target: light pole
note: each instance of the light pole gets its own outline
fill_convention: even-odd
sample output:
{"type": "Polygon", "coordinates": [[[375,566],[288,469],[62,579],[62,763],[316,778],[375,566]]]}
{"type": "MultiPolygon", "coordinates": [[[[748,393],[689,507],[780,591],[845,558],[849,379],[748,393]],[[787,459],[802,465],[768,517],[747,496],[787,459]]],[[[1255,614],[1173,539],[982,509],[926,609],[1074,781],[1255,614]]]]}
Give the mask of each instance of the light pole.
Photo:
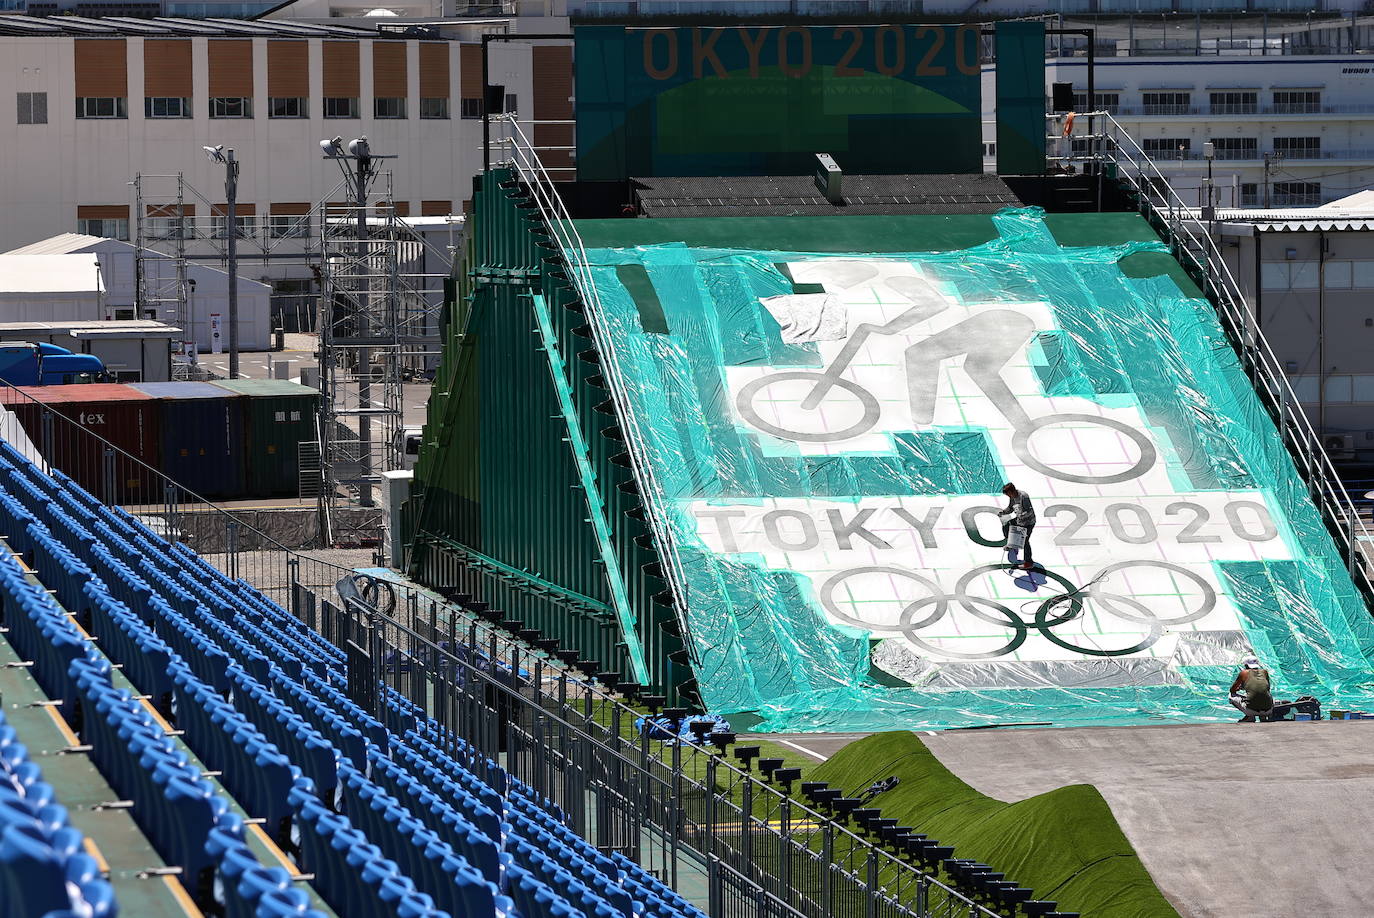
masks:
{"type": "MultiPolygon", "coordinates": [[[[350,324],[349,337],[357,339],[357,364],[354,369],[358,376],[358,423],[360,471],[358,484],[360,504],[365,507],[373,506],[372,486],[369,480],[372,471],[371,394],[371,349],[366,342],[374,336],[369,308],[368,247],[367,206],[368,187],[376,175],[375,161],[396,157],[372,153],[364,135],[344,145],[341,137],[319,141],[323,158],[337,162],[350,183],[356,214],[358,288],[354,293],[354,321],[350,324]]],[[[327,405],[333,411],[333,393],[322,391],[328,387],[332,389],[334,372],[332,346],[337,343],[333,330],[333,303],[322,302],[322,316],[320,326],[322,409],[327,405]]],[[[326,432],[326,443],[334,437],[331,430],[326,432]]],[[[326,418],[326,423],[333,424],[332,418],[326,418]]],[[[325,456],[326,466],[332,461],[325,456]]]]}
{"type": "Polygon", "coordinates": [[[212,147],[208,146],[202,147],[211,162],[225,164],[226,221],[227,243],[226,259],[228,274],[229,374],[230,379],[239,378],[239,341],[237,240],[238,230],[236,207],[237,185],[239,166],[232,148],[225,151],[223,144],[212,147]]]}

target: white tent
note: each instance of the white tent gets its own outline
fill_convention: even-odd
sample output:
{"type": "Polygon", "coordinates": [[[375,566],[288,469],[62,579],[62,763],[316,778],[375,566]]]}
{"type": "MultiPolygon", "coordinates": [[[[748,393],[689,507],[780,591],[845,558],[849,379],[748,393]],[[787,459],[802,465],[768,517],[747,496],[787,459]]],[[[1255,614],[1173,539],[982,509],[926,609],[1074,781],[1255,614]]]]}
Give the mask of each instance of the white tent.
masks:
{"type": "Polygon", "coordinates": [[[98,256],[91,254],[7,254],[0,255],[0,321],[39,321],[59,316],[75,319],[98,321],[103,318],[103,287],[98,256]]]}
{"type": "MultiPolygon", "coordinates": [[[[87,319],[126,319],[153,320],[182,327],[204,353],[211,349],[211,314],[219,314],[227,341],[228,296],[228,273],[213,266],[191,262],[187,264],[187,317],[178,316],[171,302],[158,303],[140,313],[137,308],[136,246],[124,241],[67,232],[2,254],[0,260],[19,257],[96,256],[104,310],[95,314],[52,311],[29,318],[10,314],[0,306],[0,321],[87,319]]],[[[271,344],[271,286],[239,275],[238,286],[240,348],[245,351],[268,350],[271,344]]],[[[144,269],[149,289],[174,290],[177,263],[171,257],[145,249],[144,269]]],[[[0,305],[4,302],[5,290],[0,281],[0,305]]]]}

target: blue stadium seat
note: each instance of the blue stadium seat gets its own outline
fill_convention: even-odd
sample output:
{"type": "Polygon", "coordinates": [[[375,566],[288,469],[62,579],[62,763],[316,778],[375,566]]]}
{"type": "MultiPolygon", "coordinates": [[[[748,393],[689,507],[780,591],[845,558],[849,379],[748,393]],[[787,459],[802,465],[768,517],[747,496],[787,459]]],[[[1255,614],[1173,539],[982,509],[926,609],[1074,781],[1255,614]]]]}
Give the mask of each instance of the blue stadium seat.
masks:
{"type": "MultiPolygon", "coordinates": [[[[49,477],[0,445],[0,531],[30,557],[49,594],[32,583],[14,558],[0,555],[0,608],[17,648],[35,660],[35,675],[81,713],[83,737],[93,744],[91,759],[119,794],[134,800],[134,816],[165,860],[185,866],[189,888],[210,888],[225,917],[312,915],[309,896],[282,869],[260,865],[243,841],[243,826],[144,704],[111,684],[111,661],[184,732],[184,741],[251,815],[265,817],[273,834],[314,874],[313,888],[340,913],[431,918],[448,915],[589,916],[599,918],[700,915],[687,902],[626,857],[605,855],[569,829],[560,809],[426,717],[423,708],[386,685],[379,686],[384,716],[375,718],[348,698],[345,655],[250,585],[224,574],[180,544],[170,543],[124,509],[105,507],[65,477],[49,477]],[[67,612],[88,623],[101,651],[85,640],[67,612]]],[[[17,762],[9,782],[30,789],[33,804],[51,797],[24,762],[22,745],[0,725],[0,763],[17,762]]],[[[31,806],[17,809],[0,793],[0,818],[40,823],[31,806]]],[[[65,820],[60,807],[38,806],[50,829],[65,820]]],[[[473,660],[513,681],[522,678],[500,662],[473,660]]],[[[398,656],[387,664],[399,674],[412,662],[398,656]]],[[[72,910],[59,901],[50,911],[72,910]]]]}

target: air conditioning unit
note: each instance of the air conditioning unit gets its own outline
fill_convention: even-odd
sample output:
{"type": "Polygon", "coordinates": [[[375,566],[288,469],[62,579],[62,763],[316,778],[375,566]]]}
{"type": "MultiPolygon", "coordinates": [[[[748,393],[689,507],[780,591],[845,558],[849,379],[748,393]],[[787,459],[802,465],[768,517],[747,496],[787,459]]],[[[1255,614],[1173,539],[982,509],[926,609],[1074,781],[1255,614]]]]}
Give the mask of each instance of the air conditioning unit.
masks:
{"type": "Polygon", "coordinates": [[[1330,459],[1336,461],[1353,459],[1355,455],[1355,434],[1337,434],[1335,435],[1324,435],[1323,440],[1324,447],[1330,459]]]}

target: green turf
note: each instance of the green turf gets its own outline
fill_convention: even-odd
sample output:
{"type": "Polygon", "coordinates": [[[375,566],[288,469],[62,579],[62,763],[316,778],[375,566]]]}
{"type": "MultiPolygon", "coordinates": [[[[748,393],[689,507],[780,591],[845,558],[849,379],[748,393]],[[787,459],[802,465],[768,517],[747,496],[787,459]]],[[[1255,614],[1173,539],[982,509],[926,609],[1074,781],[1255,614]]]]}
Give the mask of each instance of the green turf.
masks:
{"type": "Polygon", "coordinates": [[[955,848],[955,857],[976,859],[1035,891],[1038,898],[1057,900],[1060,909],[1100,918],[1177,918],[1177,913],[1159,891],[1120,828],[1102,795],[1091,785],[1071,785],[1014,803],[1003,802],[979,793],[946,769],[913,732],[881,733],[852,743],[810,773],[808,780],[825,781],[851,795],[890,775],[900,777],[900,785],[873,800],[884,815],[955,848]]]}

